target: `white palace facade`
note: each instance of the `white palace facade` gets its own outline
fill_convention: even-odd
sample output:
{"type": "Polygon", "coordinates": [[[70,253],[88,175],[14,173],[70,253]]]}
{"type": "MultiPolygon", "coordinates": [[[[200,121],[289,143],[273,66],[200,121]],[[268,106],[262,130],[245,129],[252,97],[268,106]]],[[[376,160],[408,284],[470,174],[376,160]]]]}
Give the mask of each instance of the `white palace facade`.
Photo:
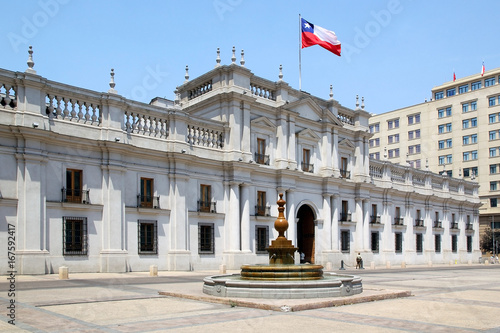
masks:
{"type": "Polygon", "coordinates": [[[114,90],[113,76],[108,93],[96,92],[49,80],[35,73],[30,55],[27,71],[17,72],[0,69],[0,242],[0,275],[10,270],[7,247],[9,236],[15,235],[15,268],[18,274],[44,274],[56,272],[60,266],[67,266],[71,272],[112,272],[147,271],[152,264],[160,270],[193,270],[216,269],[223,263],[229,269],[238,269],[243,264],[268,263],[268,255],[265,249],[277,235],[273,227],[277,214],[278,193],[284,193],[288,226],[287,236],[305,255],[305,261],[339,267],[342,259],[350,266],[359,251],[366,265],[439,264],[476,262],[479,258],[478,209],[478,183],[379,160],[369,160],[369,113],[357,103],[352,110],[332,98],[322,99],[292,88],[284,80],[272,81],[256,76],[242,64],[220,65],[197,78],[185,81],[176,91],[174,101],[156,97],[148,104],[124,98],[114,90]]]}

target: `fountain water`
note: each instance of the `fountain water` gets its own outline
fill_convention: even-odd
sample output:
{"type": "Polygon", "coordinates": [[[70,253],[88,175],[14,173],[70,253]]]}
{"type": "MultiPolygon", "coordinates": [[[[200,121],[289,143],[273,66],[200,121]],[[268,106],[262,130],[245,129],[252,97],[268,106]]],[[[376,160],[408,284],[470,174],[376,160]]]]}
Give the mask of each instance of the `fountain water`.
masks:
{"type": "Polygon", "coordinates": [[[285,232],[288,228],[288,222],[284,216],[285,202],[281,192],[277,201],[279,214],[274,224],[275,228],[278,232],[278,236],[267,249],[269,256],[269,265],[242,265],[240,274],[218,275],[206,277],[204,281],[203,292],[214,296],[289,299],[298,298],[315,298],[324,297],[347,296],[362,293],[362,287],[360,277],[331,273],[323,274],[323,266],[314,264],[294,265],[294,253],[297,249],[285,236],[285,232]]]}

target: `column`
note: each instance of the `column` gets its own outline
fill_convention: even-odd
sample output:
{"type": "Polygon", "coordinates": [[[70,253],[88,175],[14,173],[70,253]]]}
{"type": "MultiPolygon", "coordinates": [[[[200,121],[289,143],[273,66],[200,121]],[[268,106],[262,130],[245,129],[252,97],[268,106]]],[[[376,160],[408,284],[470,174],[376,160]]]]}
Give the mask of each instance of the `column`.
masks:
{"type": "Polygon", "coordinates": [[[229,240],[229,251],[240,251],[240,215],[239,192],[239,183],[231,182],[230,185],[229,215],[229,219],[228,221],[230,239],[229,240]]]}
{"type": "Polygon", "coordinates": [[[363,249],[363,238],[364,240],[363,233],[363,200],[359,198],[356,198],[355,201],[356,224],[356,235],[354,247],[357,253],[363,249]]]}
{"type": "Polygon", "coordinates": [[[295,120],[292,116],[288,115],[288,131],[289,129],[288,136],[288,155],[287,157],[290,164],[291,162],[290,168],[294,169],[297,165],[296,158],[296,146],[295,125],[295,120]]]}
{"type": "Polygon", "coordinates": [[[364,199],[362,204],[363,206],[363,213],[364,217],[363,222],[363,247],[365,251],[370,251],[371,248],[370,243],[371,238],[370,231],[370,202],[368,199],[364,199]]]}
{"type": "Polygon", "coordinates": [[[333,211],[331,223],[331,237],[332,241],[331,245],[331,249],[337,252],[340,251],[339,236],[339,228],[338,223],[339,213],[338,208],[339,210],[339,196],[338,194],[334,194],[331,199],[332,201],[332,211],[333,211]]]}
{"type": "Polygon", "coordinates": [[[334,129],[332,135],[333,136],[332,143],[332,166],[334,171],[334,175],[335,173],[337,178],[339,171],[339,161],[338,142],[338,135],[337,130],[334,129]]]}
{"type": "Polygon", "coordinates": [[[332,235],[331,230],[331,194],[325,193],[323,195],[323,226],[322,247],[323,251],[327,251],[331,250],[332,238],[331,240],[332,235]]]}
{"type": "Polygon", "coordinates": [[[290,189],[286,191],[286,217],[289,224],[288,231],[287,229],[288,234],[287,239],[292,241],[293,246],[297,246],[297,224],[295,216],[295,207],[294,190],[290,189]]]}
{"type": "Polygon", "coordinates": [[[250,223],[250,219],[249,196],[249,186],[246,184],[242,184],[240,190],[241,188],[241,247],[242,251],[247,252],[251,252],[250,223]]]}

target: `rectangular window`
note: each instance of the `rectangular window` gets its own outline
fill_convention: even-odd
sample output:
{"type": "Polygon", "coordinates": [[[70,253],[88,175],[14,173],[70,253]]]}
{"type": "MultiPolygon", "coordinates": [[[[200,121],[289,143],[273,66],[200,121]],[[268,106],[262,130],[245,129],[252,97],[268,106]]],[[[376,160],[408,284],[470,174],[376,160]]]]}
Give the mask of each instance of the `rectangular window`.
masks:
{"type": "Polygon", "coordinates": [[[471,151],[471,160],[476,160],[478,159],[478,155],[477,150],[473,150],[475,151],[471,151]]]}
{"type": "Polygon", "coordinates": [[[459,87],[459,94],[465,93],[468,92],[468,84],[460,86],[459,87]]]}
{"type": "Polygon", "coordinates": [[[369,126],[370,130],[370,133],[378,133],[380,129],[380,127],[379,123],[375,124],[369,126]]]}
{"type": "Polygon", "coordinates": [[[154,184],[154,180],[150,178],[142,178],[142,176],[140,180],[141,186],[140,198],[139,207],[152,208],[153,208],[153,204],[154,184]]]}
{"type": "Polygon", "coordinates": [[[87,255],[87,217],[63,217],[63,255],[87,255]]]}
{"type": "Polygon", "coordinates": [[[308,149],[303,149],[302,164],[302,171],[308,172],[312,172],[313,170],[313,168],[310,162],[310,150],[308,149]]]}
{"type": "Polygon", "coordinates": [[[69,202],[82,203],[82,177],[83,171],[74,169],[66,169],[66,178],[65,201],[69,202]]]}
{"type": "Polygon", "coordinates": [[[446,116],[448,117],[452,115],[452,112],[451,107],[447,107],[446,110],[446,116]]]}
{"type": "Polygon", "coordinates": [[[495,77],[493,77],[491,78],[485,79],[484,81],[485,87],[493,86],[495,83],[495,77]]]}
{"type": "Polygon", "coordinates": [[[395,235],[395,252],[398,253],[402,253],[403,247],[403,236],[401,232],[396,232],[395,235]]]}
{"type": "Polygon", "coordinates": [[[494,208],[497,207],[497,198],[490,198],[490,207],[494,208]]]}
{"type": "Polygon", "coordinates": [[[421,233],[417,233],[419,234],[416,234],[416,252],[418,253],[422,253],[423,251],[423,235],[421,233]]]}
{"type": "Polygon", "coordinates": [[[439,109],[438,112],[438,118],[443,118],[444,116],[444,109],[439,109]]]}
{"type": "Polygon", "coordinates": [[[495,181],[490,181],[490,191],[496,191],[497,189],[497,183],[499,182],[495,181]]]}
{"type": "Polygon", "coordinates": [[[345,157],[341,157],[340,173],[342,178],[349,178],[348,175],[348,159],[345,157]]]}
{"type": "Polygon", "coordinates": [[[414,146],[409,146],[408,149],[408,154],[410,155],[414,154],[414,146]]]}
{"type": "Polygon", "coordinates": [[[495,157],[496,155],[496,150],[498,149],[494,148],[489,148],[489,157],[495,157]]]}
{"type": "Polygon", "coordinates": [[[482,84],[481,85],[481,81],[479,81],[471,83],[471,91],[473,91],[481,88],[482,84]]]}
{"type": "Polygon", "coordinates": [[[472,251],[472,240],[473,240],[472,236],[467,236],[466,239],[467,245],[466,243],[467,248],[467,252],[471,253],[472,251]]]}
{"type": "Polygon", "coordinates": [[[471,127],[477,127],[477,118],[471,118],[471,127]]]}
{"type": "Polygon", "coordinates": [[[256,226],[256,238],[255,236],[256,242],[256,253],[259,254],[267,254],[266,248],[270,245],[268,243],[269,237],[269,226],[256,226]]]}
{"type": "Polygon", "coordinates": [[[444,92],[442,91],[440,92],[436,92],[435,95],[435,100],[438,100],[443,98],[444,96],[444,92]]]}
{"type": "Polygon", "coordinates": [[[453,235],[451,236],[452,238],[452,251],[453,253],[457,253],[458,243],[458,239],[457,235],[453,235]]]}
{"type": "Polygon", "coordinates": [[[452,125],[453,124],[450,123],[446,124],[446,130],[447,132],[451,132],[452,130],[452,125]]]}
{"type": "Polygon", "coordinates": [[[266,158],[265,152],[266,150],[266,141],[265,139],[257,138],[257,150],[255,158],[255,162],[259,164],[268,164],[265,162],[268,162],[266,158]]]}
{"type": "Polygon", "coordinates": [[[477,143],[477,134],[472,134],[471,137],[471,142],[472,144],[477,143]]]}
{"type": "Polygon", "coordinates": [[[447,89],[446,92],[446,96],[449,97],[454,96],[456,93],[456,89],[454,88],[450,88],[452,89],[447,89]]]}
{"type": "Polygon", "coordinates": [[[463,120],[462,123],[462,128],[465,129],[469,128],[469,122],[471,122],[467,119],[465,120],[463,120]]]}
{"type": "Polygon", "coordinates": [[[470,153],[468,152],[464,152],[463,155],[463,161],[469,161],[470,159],[470,153]]]}
{"type": "Polygon", "coordinates": [[[490,131],[489,134],[489,140],[492,141],[490,140],[494,140],[496,139],[496,135],[497,131],[496,130],[494,131],[490,131]]]}
{"type": "Polygon", "coordinates": [[[444,140],[440,140],[438,143],[438,148],[440,149],[444,149],[445,147],[445,142],[444,140]]]}
{"type": "Polygon", "coordinates": [[[264,191],[257,191],[257,200],[256,215],[261,216],[266,216],[266,206],[267,202],[266,197],[266,192],[264,191]]]}
{"type": "Polygon", "coordinates": [[[414,124],[414,117],[415,116],[411,115],[409,116],[408,117],[408,123],[409,125],[414,124]]]}
{"type": "Polygon", "coordinates": [[[341,252],[344,253],[349,253],[350,251],[350,232],[347,230],[342,230],[341,233],[341,252]]]}
{"type": "Polygon", "coordinates": [[[438,164],[441,165],[445,164],[445,156],[439,156],[438,159],[438,164]]]}
{"type": "Polygon", "coordinates": [[[420,130],[415,130],[415,138],[420,138],[420,130]]]}
{"type": "Polygon", "coordinates": [[[489,103],[490,108],[491,106],[495,106],[496,104],[496,97],[489,97],[488,101],[489,103]]]}
{"type": "Polygon", "coordinates": [[[198,242],[199,248],[198,254],[214,254],[214,223],[198,223],[198,242]]]}
{"type": "Polygon", "coordinates": [[[158,254],[157,247],[157,242],[158,244],[157,235],[157,220],[138,220],[138,254],[158,254]]]}
{"type": "Polygon", "coordinates": [[[434,243],[435,247],[435,251],[436,253],[440,253],[441,251],[441,235],[439,234],[435,234],[434,240],[435,239],[434,243]]]}
{"type": "Polygon", "coordinates": [[[348,201],[346,200],[342,200],[341,205],[341,212],[340,221],[347,222],[351,220],[349,215],[348,208],[348,201]]]}
{"type": "Polygon", "coordinates": [[[420,114],[416,114],[418,115],[415,115],[415,123],[420,123],[420,114]]]}
{"type": "Polygon", "coordinates": [[[489,117],[489,121],[490,125],[491,123],[495,123],[496,121],[496,114],[490,114],[489,117]]]}
{"type": "Polygon", "coordinates": [[[440,134],[444,133],[444,127],[445,129],[444,125],[439,125],[438,128],[438,133],[440,134]]]}
{"type": "Polygon", "coordinates": [[[469,104],[462,104],[462,112],[464,113],[468,112],[469,104]]]}
{"type": "Polygon", "coordinates": [[[446,142],[446,147],[448,148],[452,148],[452,139],[447,139],[446,142]]]}
{"type": "Polygon", "coordinates": [[[373,253],[379,253],[379,233],[377,232],[372,232],[371,235],[371,249],[373,253]]]}
{"type": "Polygon", "coordinates": [[[212,200],[211,191],[211,185],[200,184],[200,190],[199,211],[202,212],[211,212],[211,198],[212,200]]]}
{"type": "Polygon", "coordinates": [[[446,156],[446,163],[448,164],[452,164],[452,155],[450,154],[446,156]]]}
{"type": "Polygon", "coordinates": [[[466,145],[470,144],[470,136],[463,136],[463,145],[466,145]]]}
{"type": "Polygon", "coordinates": [[[494,165],[490,165],[490,174],[496,174],[497,172],[497,164],[492,164],[494,165]]]}
{"type": "Polygon", "coordinates": [[[474,101],[470,103],[470,110],[472,111],[476,111],[477,109],[477,103],[478,102],[474,101]]]}

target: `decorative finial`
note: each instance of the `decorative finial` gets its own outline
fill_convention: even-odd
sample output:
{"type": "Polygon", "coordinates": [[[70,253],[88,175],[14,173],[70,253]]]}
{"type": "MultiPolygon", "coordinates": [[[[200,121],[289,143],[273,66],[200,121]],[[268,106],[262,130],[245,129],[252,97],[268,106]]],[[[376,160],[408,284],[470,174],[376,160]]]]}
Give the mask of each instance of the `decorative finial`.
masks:
{"type": "Polygon", "coordinates": [[[429,169],[429,165],[428,158],[426,158],[426,168],[427,172],[429,169]]]}
{"type": "Polygon", "coordinates": [[[241,58],[240,63],[243,68],[245,63],[244,56],[244,51],[242,48],[241,53],[241,58]]]}
{"type": "Polygon", "coordinates": [[[187,64],[186,67],[185,79],[184,83],[185,83],[189,81],[189,71],[188,73],[189,69],[187,64]]]}
{"type": "Polygon", "coordinates": [[[409,167],[410,165],[410,163],[409,154],[407,151],[406,156],[406,162],[409,167]]]}
{"type": "Polygon", "coordinates": [[[329,94],[330,100],[333,100],[333,88],[331,84],[330,87],[330,93],[329,94]]]}
{"type": "Polygon", "coordinates": [[[235,46],[233,46],[232,51],[232,56],[231,60],[233,64],[234,64],[236,60],[235,51],[235,46]]]}
{"type": "Polygon", "coordinates": [[[34,74],[36,74],[36,72],[33,68],[35,63],[34,62],[32,56],[33,52],[31,44],[29,47],[28,54],[29,52],[29,57],[27,62],[28,68],[26,71],[26,72],[34,74]]]}
{"type": "Polygon", "coordinates": [[[364,110],[365,105],[364,104],[364,97],[362,97],[361,109],[364,110]]]}
{"type": "Polygon", "coordinates": [[[356,97],[356,109],[359,109],[359,98],[357,94],[356,97]]]}
{"type": "Polygon", "coordinates": [[[282,66],[280,63],[279,70],[279,81],[283,81],[283,77],[282,66]]]}
{"type": "Polygon", "coordinates": [[[117,92],[114,88],[116,84],[115,83],[114,78],[115,72],[114,74],[114,70],[112,67],[110,74],[111,77],[110,80],[109,84],[110,88],[108,91],[108,93],[112,93],[116,94],[117,92]]]}
{"type": "Polygon", "coordinates": [[[220,53],[220,48],[217,48],[217,54],[216,63],[215,67],[219,67],[221,62],[220,53]]]}
{"type": "Polygon", "coordinates": [[[383,154],[384,160],[387,160],[387,147],[384,147],[384,156],[383,154]]]}
{"type": "Polygon", "coordinates": [[[459,175],[458,173],[459,178],[462,178],[462,170],[460,166],[459,171],[459,175]]]}
{"type": "Polygon", "coordinates": [[[177,86],[174,92],[175,96],[174,103],[174,105],[178,106],[180,103],[180,98],[178,89],[177,86]]]}

